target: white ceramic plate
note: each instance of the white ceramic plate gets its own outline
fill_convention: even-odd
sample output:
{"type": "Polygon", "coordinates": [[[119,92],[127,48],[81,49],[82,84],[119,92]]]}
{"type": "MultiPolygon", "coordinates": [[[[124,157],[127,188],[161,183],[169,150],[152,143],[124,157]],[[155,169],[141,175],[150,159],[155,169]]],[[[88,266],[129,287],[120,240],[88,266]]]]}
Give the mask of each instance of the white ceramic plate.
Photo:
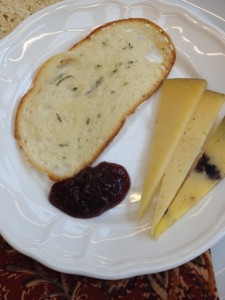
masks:
{"type": "Polygon", "coordinates": [[[0,43],[0,93],[1,97],[0,118],[0,230],[5,239],[20,251],[59,271],[107,279],[115,279],[165,270],[182,264],[202,253],[223,237],[225,230],[225,211],[224,190],[225,182],[223,181],[183,218],[156,241],[151,239],[149,234],[151,211],[141,222],[137,222],[136,216],[139,203],[144,170],[152,132],[157,102],[160,94],[160,90],[133,115],[128,120],[116,138],[100,157],[96,163],[104,160],[121,164],[126,167],[130,175],[132,184],[130,192],[123,203],[99,217],[86,220],[74,219],[62,213],[50,205],[47,200],[51,182],[28,165],[17,146],[13,135],[15,111],[21,97],[31,86],[32,79],[39,65],[53,54],[68,48],[85,36],[94,28],[106,22],[117,19],[131,17],[142,17],[150,19],[164,28],[172,38],[177,50],[177,61],[169,77],[188,77],[205,78],[208,82],[208,88],[221,92],[225,92],[224,80],[225,60],[224,54],[225,38],[218,30],[184,9],[161,1],[129,1],[123,0],[112,2],[90,1],[64,1],[37,13],[25,21],[11,34],[0,43]]]}

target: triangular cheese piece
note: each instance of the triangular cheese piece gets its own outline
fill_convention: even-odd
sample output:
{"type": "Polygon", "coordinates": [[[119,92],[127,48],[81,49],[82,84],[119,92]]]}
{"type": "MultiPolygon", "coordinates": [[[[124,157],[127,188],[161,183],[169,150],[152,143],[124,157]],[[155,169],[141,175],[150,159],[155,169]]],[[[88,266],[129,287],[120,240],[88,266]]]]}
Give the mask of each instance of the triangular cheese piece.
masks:
{"type": "Polygon", "coordinates": [[[224,95],[210,91],[206,91],[196,109],[196,110],[187,126],[183,135],[174,153],[163,177],[160,189],[156,207],[154,214],[151,233],[154,237],[154,232],[157,225],[169,206],[183,182],[200,152],[203,145],[211,129],[224,102],[224,95]]]}
{"type": "Polygon", "coordinates": [[[207,143],[202,156],[199,160],[195,167],[185,181],[183,185],[167,210],[165,214],[156,228],[155,233],[156,239],[161,234],[173,224],[187,212],[220,181],[225,175],[225,117],[220,124],[217,129],[212,135],[207,143]]]}
{"type": "Polygon", "coordinates": [[[139,218],[142,218],[152,201],[152,199],[166,169],[174,151],[185,130],[186,126],[195,110],[206,88],[206,81],[198,79],[185,79],[179,78],[177,79],[168,79],[164,81],[159,106],[158,115],[155,126],[150,157],[149,165],[148,165],[141,197],[140,207],[138,212],[139,218]]]}

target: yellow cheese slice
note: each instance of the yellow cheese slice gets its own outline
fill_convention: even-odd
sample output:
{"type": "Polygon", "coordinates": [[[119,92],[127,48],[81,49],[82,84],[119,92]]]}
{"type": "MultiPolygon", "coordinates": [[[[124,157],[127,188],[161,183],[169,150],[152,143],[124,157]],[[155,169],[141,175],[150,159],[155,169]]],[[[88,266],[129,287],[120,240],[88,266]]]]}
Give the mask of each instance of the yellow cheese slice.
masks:
{"type": "Polygon", "coordinates": [[[154,132],[150,154],[150,160],[148,165],[143,187],[138,215],[139,219],[142,218],[152,201],[152,199],[166,169],[174,151],[185,130],[186,126],[195,110],[206,88],[206,81],[198,79],[185,79],[179,78],[177,79],[168,79],[164,81],[162,88],[162,93],[160,99],[158,114],[154,130],[154,132]]]}
{"type": "Polygon", "coordinates": [[[212,135],[206,145],[203,155],[189,175],[181,188],[174,199],[156,228],[155,233],[155,237],[158,238],[160,234],[161,234],[173,224],[187,212],[220,181],[225,175],[225,117],[220,124],[217,129],[212,135]]]}
{"type": "Polygon", "coordinates": [[[157,225],[172,201],[200,152],[203,145],[209,133],[212,128],[225,99],[224,95],[210,91],[205,91],[200,102],[197,107],[196,110],[187,126],[183,135],[177,147],[163,176],[156,207],[153,218],[151,233],[154,237],[154,232],[157,225]]]}

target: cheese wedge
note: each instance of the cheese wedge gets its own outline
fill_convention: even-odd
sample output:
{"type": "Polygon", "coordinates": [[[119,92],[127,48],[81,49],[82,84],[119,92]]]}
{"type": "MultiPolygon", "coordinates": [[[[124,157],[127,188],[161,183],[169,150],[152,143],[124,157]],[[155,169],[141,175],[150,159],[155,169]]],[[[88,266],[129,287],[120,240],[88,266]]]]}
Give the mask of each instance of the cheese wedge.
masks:
{"type": "Polygon", "coordinates": [[[203,145],[209,133],[213,126],[219,112],[224,102],[224,95],[207,90],[204,94],[184,132],[184,133],[174,153],[163,177],[155,210],[152,225],[151,233],[153,237],[155,229],[161,218],[162,218],[184,180],[200,152],[203,145]]]}
{"type": "Polygon", "coordinates": [[[157,120],[155,125],[149,164],[148,165],[143,187],[138,215],[139,219],[142,218],[151,203],[155,193],[175,149],[184,132],[185,128],[196,108],[206,88],[206,81],[198,79],[185,79],[180,78],[176,79],[168,79],[164,81],[160,100],[157,120]]]}
{"type": "Polygon", "coordinates": [[[224,178],[225,174],[225,117],[220,124],[217,129],[212,135],[207,143],[202,156],[198,161],[195,167],[187,178],[184,183],[155,230],[155,237],[158,238],[160,234],[161,234],[173,224],[187,212],[220,181],[224,178]]]}

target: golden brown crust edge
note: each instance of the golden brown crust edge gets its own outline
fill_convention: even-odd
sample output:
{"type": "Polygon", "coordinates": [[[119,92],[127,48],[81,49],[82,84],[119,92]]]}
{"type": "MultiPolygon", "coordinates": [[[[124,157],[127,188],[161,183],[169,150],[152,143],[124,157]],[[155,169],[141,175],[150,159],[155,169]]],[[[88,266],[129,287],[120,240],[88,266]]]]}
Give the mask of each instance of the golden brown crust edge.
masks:
{"type": "MultiPolygon", "coordinates": [[[[147,19],[141,18],[129,18],[125,19],[122,19],[109,22],[102,25],[93,30],[92,32],[69,49],[69,51],[73,50],[81,44],[89,40],[92,35],[104,28],[115,24],[127,22],[143,22],[152,26],[159,30],[168,40],[173,49],[171,52],[171,58],[167,67],[164,75],[160,81],[156,82],[154,89],[151,90],[143,97],[130,110],[120,121],[117,127],[114,132],[96,152],[93,156],[87,163],[82,165],[77,173],[86,167],[92,164],[112,141],[118,133],[124,124],[128,116],[134,113],[139,106],[145,101],[151,97],[160,87],[162,83],[168,76],[175,62],[176,58],[176,54],[175,47],[169,35],[159,26],[155,23],[147,19]]],[[[15,116],[15,120],[14,135],[20,147],[23,148],[20,141],[20,136],[18,128],[19,120],[19,116],[21,112],[22,107],[25,102],[27,97],[35,90],[35,87],[39,77],[45,68],[46,64],[53,58],[50,57],[45,63],[41,65],[34,78],[32,87],[28,91],[22,98],[18,106],[17,111],[15,116]]],[[[68,174],[68,176],[62,177],[46,171],[45,169],[36,164],[25,150],[23,151],[28,162],[34,167],[41,172],[45,173],[51,180],[55,181],[59,181],[70,177],[75,174],[68,174]]]]}

